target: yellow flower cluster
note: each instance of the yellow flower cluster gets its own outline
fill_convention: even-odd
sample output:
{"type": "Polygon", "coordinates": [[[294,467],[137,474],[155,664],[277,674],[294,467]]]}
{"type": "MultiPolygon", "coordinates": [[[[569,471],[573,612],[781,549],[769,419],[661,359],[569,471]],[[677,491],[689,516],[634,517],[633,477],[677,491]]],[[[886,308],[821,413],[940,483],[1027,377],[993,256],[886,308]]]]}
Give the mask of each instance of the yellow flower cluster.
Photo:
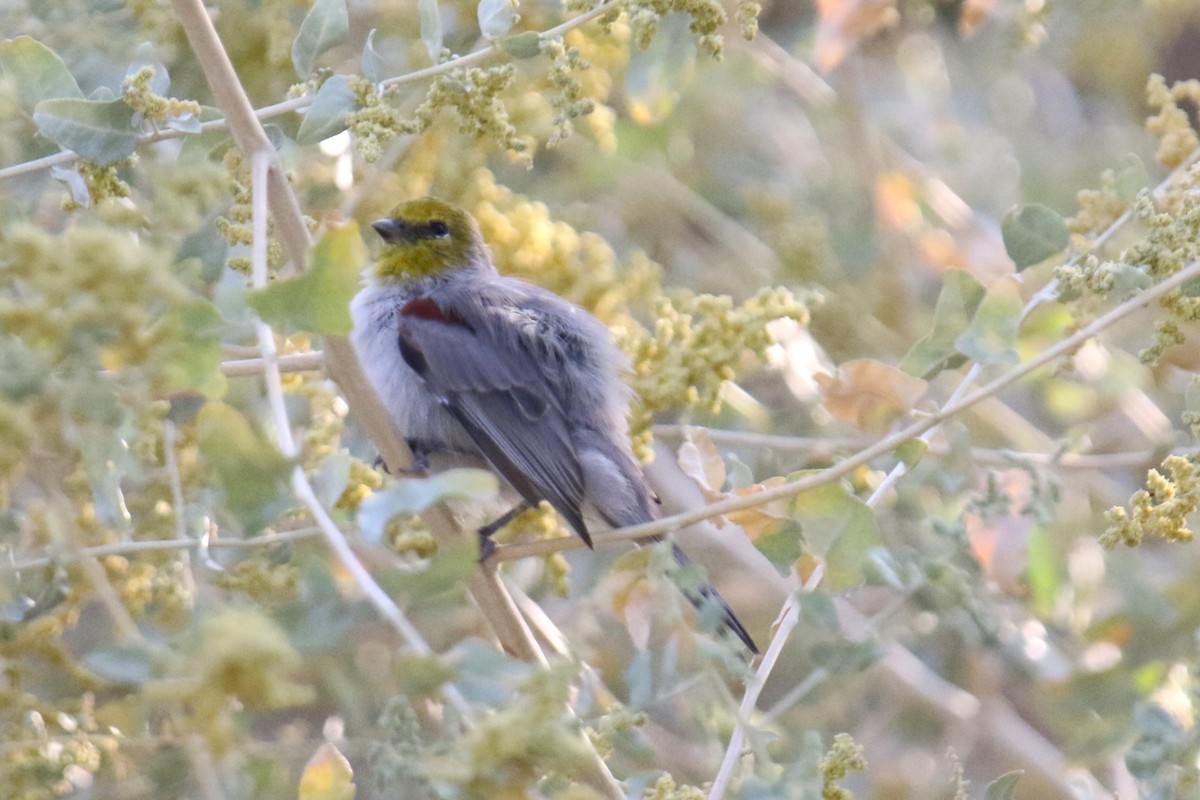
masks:
{"type": "Polygon", "coordinates": [[[573,119],[593,113],[596,102],[583,94],[583,84],[577,74],[588,69],[590,65],[582,57],[578,48],[566,46],[562,38],[542,41],[541,52],[551,60],[550,82],[556,89],[549,102],[555,113],[554,123],[555,129],[546,145],[552,147],[570,136],[573,130],[573,119]]]}
{"type": "MultiPolygon", "coordinates": [[[[88,194],[88,201],[93,207],[110,198],[125,198],[130,196],[130,187],[119,176],[119,170],[130,166],[136,161],[136,156],[102,166],[82,159],[73,166],[82,178],[88,194]]],[[[76,211],[86,206],[72,196],[67,194],[61,204],[61,210],[68,212],[76,211]]]]}
{"type": "MultiPolygon", "coordinates": [[[[1177,273],[1188,264],[1200,258],[1200,200],[1193,189],[1200,184],[1200,168],[1192,167],[1178,186],[1157,200],[1147,190],[1140,193],[1132,209],[1135,218],[1146,232],[1142,238],[1129,247],[1114,261],[1103,261],[1091,255],[1076,264],[1066,264],[1056,268],[1055,277],[1060,283],[1060,298],[1071,300],[1088,293],[1104,296],[1118,290],[1128,293],[1177,273]]],[[[1159,305],[1168,315],[1156,324],[1154,341],[1138,355],[1144,363],[1155,363],[1167,349],[1183,342],[1184,338],[1180,323],[1200,320],[1200,299],[1178,290],[1159,299],[1159,305]]]]}
{"type": "Polygon", "coordinates": [[[853,800],[853,794],[847,790],[836,785],[836,781],[843,779],[851,772],[866,770],[867,764],[863,748],[847,732],[835,735],[832,747],[819,761],[818,770],[822,779],[822,800],[853,800]]]}
{"type": "MultiPolygon", "coordinates": [[[[692,18],[689,28],[698,38],[698,43],[701,49],[718,61],[723,55],[724,39],[717,31],[726,22],[726,14],[722,5],[718,0],[627,0],[622,5],[635,41],[641,49],[646,49],[656,33],[659,20],[670,13],[684,13],[692,18]]],[[[738,12],[745,33],[748,29],[748,23],[742,18],[753,10],[751,5],[744,4],[738,12]]]]}
{"type": "Polygon", "coordinates": [[[272,559],[269,554],[258,552],[222,570],[208,573],[213,585],[225,590],[243,593],[262,607],[268,609],[294,602],[299,596],[298,584],[300,572],[298,566],[291,561],[280,563],[272,559]]]}
{"type": "Polygon", "coordinates": [[[673,777],[668,773],[664,773],[644,793],[643,800],[703,800],[707,796],[701,789],[688,785],[677,785],[673,777]]]}
{"type": "Polygon", "coordinates": [[[346,121],[360,155],[367,161],[376,161],[382,154],[383,147],[396,135],[423,133],[431,127],[441,110],[453,111],[460,132],[494,141],[512,156],[527,162],[529,143],[518,135],[500,95],[509,87],[515,76],[515,69],[510,63],[492,67],[457,69],[438,75],[431,84],[424,100],[408,118],[389,105],[370,81],[355,79],[351,84],[359,109],[346,117],[346,121]]]}
{"type": "MultiPolygon", "coordinates": [[[[523,682],[508,705],[483,718],[475,729],[464,738],[465,759],[456,759],[464,773],[456,781],[466,786],[468,796],[491,797],[522,796],[527,781],[534,775],[545,775],[544,780],[565,787],[591,757],[572,718],[566,713],[566,704],[577,667],[571,661],[561,661],[548,669],[536,672],[523,682]]],[[[576,791],[590,791],[581,785],[576,791]]]]}
{"type": "Polygon", "coordinates": [[[550,289],[587,308],[602,320],[610,323],[624,315],[632,302],[660,294],[659,268],[642,253],[635,253],[625,265],[620,263],[612,249],[602,237],[592,233],[580,233],[567,223],[552,219],[549,210],[543,203],[531,201],[496,182],[490,170],[480,169],[474,172],[460,201],[478,220],[485,240],[489,243],[496,264],[502,272],[524,278],[550,289]]]}
{"type": "Polygon", "coordinates": [[[1073,234],[1079,236],[1104,230],[1123,214],[1128,206],[1128,202],[1121,197],[1117,189],[1116,172],[1110,168],[1101,172],[1101,185],[1099,189],[1083,189],[1077,193],[1076,198],[1079,208],[1078,212],[1072,217],[1065,220],[1068,230],[1073,234]]]}
{"type": "Polygon", "coordinates": [[[1162,462],[1162,471],[1151,469],[1147,475],[1146,488],[1138,491],[1130,498],[1130,510],[1115,506],[1105,513],[1109,526],[1099,542],[1109,549],[1121,543],[1133,548],[1147,535],[1157,536],[1171,542],[1186,542],[1192,539],[1193,533],[1187,526],[1187,517],[1200,507],[1200,469],[1194,459],[1171,455],[1162,462]]]}
{"type": "Polygon", "coordinates": [[[586,734],[601,757],[607,759],[614,751],[614,741],[617,736],[633,729],[643,727],[649,719],[646,712],[632,710],[620,703],[615,701],[606,709],[604,714],[585,728],[586,734]]]}
{"type": "Polygon", "coordinates": [[[1192,80],[1177,82],[1168,87],[1162,75],[1154,74],[1149,79],[1146,90],[1148,104],[1158,109],[1156,114],[1147,119],[1146,130],[1159,138],[1160,142],[1156,157],[1164,167],[1173,168],[1182,163],[1200,144],[1200,139],[1191,124],[1188,111],[1179,105],[1181,101],[1187,101],[1193,106],[1200,105],[1200,81],[1192,80]]]}
{"type": "Polygon", "coordinates": [[[147,65],[125,78],[122,84],[122,100],[155,128],[165,124],[173,117],[188,115],[198,118],[201,113],[200,102],[193,100],[183,100],[172,97],[164,97],[154,92],[150,85],[156,71],[154,67],[147,65]]]}
{"type": "Polygon", "coordinates": [[[160,256],[125,233],[108,228],[79,225],[55,236],[29,226],[13,226],[0,235],[3,254],[0,259],[7,280],[0,288],[0,329],[21,339],[30,348],[55,365],[89,351],[84,342],[95,343],[103,366],[137,365],[163,356],[160,347],[169,337],[161,326],[152,325],[169,307],[191,299],[182,285],[175,281],[160,256]]]}
{"type": "Polygon", "coordinates": [[[670,409],[703,409],[715,414],[721,407],[721,390],[747,358],[761,360],[772,341],[766,327],[773,319],[788,318],[808,324],[808,298],[799,298],[786,288],[766,288],[737,307],[729,296],[683,294],[678,300],[663,298],[657,302],[653,331],[631,326],[618,328],[616,334],[618,343],[631,358],[634,374],[632,382],[636,394],[631,433],[639,458],[650,459],[650,428],[653,414],[670,409]]]}
{"type": "MultiPolygon", "coordinates": [[[[251,227],[252,211],[252,196],[248,166],[243,163],[240,153],[233,148],[226,152],[224,160],[229,173],[230,186],[233,202],[226,214],[215,221],[216,229],[230,245],[250,246],[253,239],[251,227]]],[[[269,233],[274,227],[274,219],[268,218],[267,264],[272,273],[280,268],[286,261],[286,254],[280,242],[269,233]]],[[[228,264],[231,268],[248,275],[251,269],[250,258],[242,256],[229,258],[228,264]]]]}
{"type": "Polygon", "coordinates": [[[188,652],[174,663],[170,680],[159,690],[164,699],[170,698],[187,705],[193,712],[189,720],[195,733],[202,735],[215,755],[222,755],[232,742],[235,723],[232,710],[238,706],[253,711],[278,709],[309,702],[313,696],[312,688],[294,681],[293,675],[300,666],[300,659],[283,631],[262,612],[247,608],[226,608],[213,611],[205,617],[195,634],[188,652]]]}

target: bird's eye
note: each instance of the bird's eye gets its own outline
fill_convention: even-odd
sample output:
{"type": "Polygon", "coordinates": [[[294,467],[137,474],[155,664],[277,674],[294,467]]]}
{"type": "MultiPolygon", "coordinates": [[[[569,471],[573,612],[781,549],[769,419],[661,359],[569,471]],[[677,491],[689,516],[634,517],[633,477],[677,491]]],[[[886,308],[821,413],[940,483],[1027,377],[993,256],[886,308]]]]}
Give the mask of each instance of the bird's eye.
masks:
{"type": "Polygon", "coordinates": [[[445,222],[439,221],[432,221],[428,227],[431,235],[437,238],[442,238],[448,236],[449,232],[449,227],[445,222]]]}

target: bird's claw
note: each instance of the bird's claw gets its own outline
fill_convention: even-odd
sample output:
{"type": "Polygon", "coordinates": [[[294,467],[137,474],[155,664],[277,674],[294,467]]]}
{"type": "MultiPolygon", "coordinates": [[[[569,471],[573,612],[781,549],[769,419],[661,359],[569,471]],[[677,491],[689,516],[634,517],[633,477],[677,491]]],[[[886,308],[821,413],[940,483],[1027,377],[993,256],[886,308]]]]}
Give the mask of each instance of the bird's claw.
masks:
{"type": "Polygon", "coordinates": [[[479,562],[483,564],[487,563],[497,550],[497,546],[489,536],[480,535],[480,549],[479,562]]]}

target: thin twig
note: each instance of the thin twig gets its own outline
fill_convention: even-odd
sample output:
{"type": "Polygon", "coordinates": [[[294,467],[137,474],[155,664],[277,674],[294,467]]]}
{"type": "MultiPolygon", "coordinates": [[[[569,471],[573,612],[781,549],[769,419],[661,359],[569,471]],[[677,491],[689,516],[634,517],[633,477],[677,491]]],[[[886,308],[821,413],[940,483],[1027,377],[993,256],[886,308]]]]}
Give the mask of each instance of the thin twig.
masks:
{"type": "MultiPolygon", "coordinates": [[[[277,357],[276,368],[282,373],[290,373],[312,371],[322,369],[324,362],[322,351],[313,352],[295,353],[277,357]]],[[[222,374],[228,377],[260,375],[265,371],[265,361],[260,358],[247,358],[221,362],[220,367],[222,374]]]]}
{"type": "MultiPolygon", "coordinates": [[[[977,462],[992,465],[1008,465],[1024,463],[1061,469],[1084,470],[1135,469],[1159,463],[1166,452],[1161,448],[1109,453],[1035,452],[1012,450],[1000,448],[970,448],[971,458],[977,462]]],[[[759,448],[779,452],[813,454],[818,457],[827,457],[833,454],[868,446],[876,442],[878,438],[858,437],[804,437],[707,428],[700,428],[715,444],[733,447],[759,448]]],[[[662,424],[653,426],[655,437],[677,440],[685,436],[685,429],[692,426],[662,424]]],[[[947,444],[935,441],[929,443],[928,452],[935,455],[949,455],[952,449],[947,444]]],[[[1183,456],[1200,452],[1200,447],[1170,451],[1183,456]]]]}
{"type": "MultiPolygon", "coordinates": [[[[297,464],[293,469],[291,480],[293,491],[313,516],[327,544],[368,600],[402,637],[407,645],[419,654],[432,655],[433,650],[386,592],[379,585],[351,549],[348,542],[319,501],[301,466],[297,464]]],[[[264,364],[264,381],[280,451],[288,459],[298,459],[299,450],[291,430],[285,403],[273,330],[260,318],[254,324],[264,364]]],[[[268,283],[267,249],[267,205],[268,179],[271,157],[268,151],[261,150],[251,155],[252,191],[252,235],[251,246],[252,286],[261,289],[268,283]]],[[[461,716],[465,724],[470,722],[471,707],[454,686],[448,683],[442,690],[447,700],[461,716]]]]}
{"type": "MultiPolygon", "coordinates": [[[[1046,365],[1073,352],[1082,344],[1131,314],[1173,291],[1200,275],[1200,262],[1193,262],[1179,272],[1115,307],[1080,330],[1026,362],[1011,369],[972,393],[957,398],[940,409],[830,467],[792,482],[749,495],[736,497],[651,522],[610,531],[593,533],[593,543],[637,540],[673,532],[693,523],[787,498],[835,481],[952,418],[1046,365]]],[[[564,538],[500,546],[490,561],[502,561],[572,549],[584,546],[578,539],[564,538]]]]}
{"type": "MultiPolygon", "coordinates": [[[[770,643],[752,677],[747,683],[739,708],[738,719],[725,752],[722,763],[710,789],[707,800],[721,800],[724,796],[741,753],[746,733],[746,727],[756,707],[760,694],[781,656],[783,649],[799,622],[800,616],[800,593],[789,594],[780,611],[770,643]]],[[[813,592],[823,577],[823,569],[818,569],[809,578],[801,589],[803,593],[813,592]]]]}
{"type": "Polygon", "coordinates": [[[206,544],[199,539],[190,537],[158,540],[123,541],[81,548],[51,556],[44,556],[8,563],[0,563],[0,573],[24,571],[73,562],[81,558],[114,555],[124,556],[138,553],[162,551],[195,551],[205,547],[212,549],[240,549],[261,547],[322,536],[321,530],[314,526],[258,536],[246,539],[217,539],[206,544]]]}
{"type": "MultiPolygon", "coordinates": [[[[232,136],[243,153],[271,152],[269,140],[253,111],[201,0],[171,0],[218,105],[225,111],[232,136]]],[[[343,336],[326,336],[324,369],[338,384],[354,416],[375,445],[392,475],[411,465],[411,454],[363,371],[351,343],[343,336]]],[[[539,661],[540,649],[495,575],[492,567],[478,570],[469,581],[470,592],[507,651],[530,661],[539,661]]],[[[277,232],[297,270],[302,267],[311,239],[297,200],[286,180],[276,181],[276,175],[283,176],[275,158],[270,167],[269,206],[277,225],[277,232]]],[[[463,534],[445,506],[438,504],[421,515],[437,542],[448,544],[460,540],[463,534]]],[[[606,796],[619,797],[619,789],[601,764],[595,771],[596,784],[606,796]]]]}
{"type": "MultiPolygon", "coordinates": [[[[483,48],[463,56],[429,67],[381,81],[381,87],[386,88],[417,82],[460,68],[473,65],[506,53],[498,42],[492,42],[483,48]]],[[[0,169],[0,181],[74,162],[80,157],[73,151],[64,150],[59,152],[6,167],[0,169]]],[[[571,18],[555,27],[539,33],[539,38],[544,41],[556,38],[618,7],[618,0],[611,0],[600,6],[571,18]]],[[[250,112],[260,121],[307,109],[315,96],[315,92],[307,92],[300,96],[276,103],[250,112]]],[[[194,135],[194,133],[173,129],[165,129],[141,136],[137,146],[194,135]]],[[[233,131],[236,125],[228,118],[203,122],[199,127],[199,133],[227,130],[233,131]]]]}

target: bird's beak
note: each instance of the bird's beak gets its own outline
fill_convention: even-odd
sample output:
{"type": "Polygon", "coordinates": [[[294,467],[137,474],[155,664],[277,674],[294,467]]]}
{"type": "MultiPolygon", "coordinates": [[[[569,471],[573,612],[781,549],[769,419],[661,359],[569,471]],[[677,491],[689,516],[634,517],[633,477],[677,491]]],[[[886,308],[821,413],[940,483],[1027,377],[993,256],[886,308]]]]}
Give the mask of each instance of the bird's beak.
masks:
{"type": "Polygon", "coordinates": [[[404,239],[407,227],[403,222],[392,218],[382,218],[371,223],[373,228],[385,242],[391,243],[404,239]]]}

